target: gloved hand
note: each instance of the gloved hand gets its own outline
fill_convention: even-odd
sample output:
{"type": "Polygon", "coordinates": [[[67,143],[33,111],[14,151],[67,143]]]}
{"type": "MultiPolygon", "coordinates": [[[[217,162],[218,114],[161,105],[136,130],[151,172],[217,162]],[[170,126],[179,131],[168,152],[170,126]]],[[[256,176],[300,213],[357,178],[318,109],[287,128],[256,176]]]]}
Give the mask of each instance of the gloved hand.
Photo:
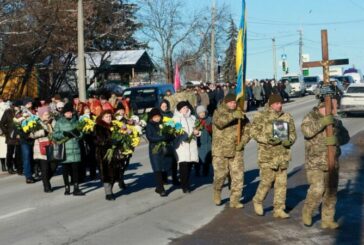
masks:
{"type": "Polygon", "coordinates": [[[319,119],[320,122],[322,126],[326,127],[326,126],[334,124],[334,117],[332,115],[329,115],[325,116],[319,119]]]}
{"type": "Polygon", "coordinates": [[[333,145],[337,145],[338,141],[337,137],[335,136],[331,136],[329,137],[325,137],[325,142],[327,146],[333,145]]]}
{"type": "Polygon", "coordinates": [[[235,110],[233,113],[233,117],[236,119],[242,119],[244,115],[242,111],[240,110],[235,110]]]}
{"type": "Polygon", "coordinates": [[[293,145],[293,142],[290,140],[283,140],[282,143],[283,146],[288,148],[289,147],[293,145]]]}
{"type": "Polygon", "coordinates": [[[64,131],[63,134],[63,136],[69,138],[73,138],[74,137],[72,133],[68,131],[64,131]]]}
{"type": "Polygon", "coordinates": [[[235,147],[236,152],[240,152],[244,149],[244,145],[243,142],[240,142],[236,147],[236,149],[235,147]]]}
{"type": "Polygon", "coordinates": [[[281,144],[281,140],[279,138],[275,137],[271,137],[268,141],[269,144],[274,146],[277,145],[281,144]]]}
{"type": "Polygon", "coordinates": [[[71,131],[69,132],[74,135],[76,137],[80,136],[80,132],[76,129],[74,129],[71,131]]]}

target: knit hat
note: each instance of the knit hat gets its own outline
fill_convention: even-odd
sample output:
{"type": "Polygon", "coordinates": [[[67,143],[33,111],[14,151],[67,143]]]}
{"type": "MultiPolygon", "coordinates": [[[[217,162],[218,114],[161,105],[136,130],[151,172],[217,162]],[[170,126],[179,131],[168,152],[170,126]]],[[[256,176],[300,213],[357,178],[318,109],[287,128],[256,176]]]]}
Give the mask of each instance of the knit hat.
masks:
{"type": "Polygon", "coordinates": [[[13,102],[13,106],[16,107],[21,107],[22,105],[22,101],[18,100],[17,100],[13,102]]]}
{"type": "Polygon", "coordinates": [[[157,108],[153,108],[148,114],[148,120],[151,120],[154,116],[159,115],[161,118],[162,116],[161,111],[157,108]]]}
{"type": "Polygon", "coordinates": [[[183,101],[179,102],[176,106],[177,110],[180,111],[183,107],[187,106],[188,108],[190,106],[189,102],[185,101],[183,101]]]}
{"type": "Polygon", "coordinates": [[[270,106],[275,103],[279,102],[282,103],[283,101],[281,96],[277,94],[272,94],[269,98],[268,102],[269,106],[270,106]]]}
{"type": "Polygon", "coordinates": [[[197,115],[203,112],[206,112],[206,107],[203,105],[199,105],[196,109],[196,113],[197,115]]]}
{"type": "Polygon", "coordinates": [[[73,112],[74,111],[73,106],[71,103],[68,103],[64,105],[62,112],[63,114],[67,112],[73,112]]]}
{"type": "Polygon", "coordinates": [[[61,96],[59,94],[55,94],[53,98],[56,100],[62,100],[61,96]]]}
{"type": "Polygon", "coordinates": [[[34,101],[30,98],[26,98],[23,100],[23,104],[24,106],[28,104],[28,103],[32,103],[34,101]]]}
{"type": "Polygon", "coordinates": [[[42,117],[44,113],[49,112],[49,107],[47,106],[41,106],[43,107],[38,107],[37,113],[39,117],[42,117]]]}
{"type": "Polygon", "coordinates": [[[224,102],[227,103],[234,101],[236,101],[236,96],[237,95],[233,94],[229,93],[231,94],[227,94],[224,99],[224,102]]]}

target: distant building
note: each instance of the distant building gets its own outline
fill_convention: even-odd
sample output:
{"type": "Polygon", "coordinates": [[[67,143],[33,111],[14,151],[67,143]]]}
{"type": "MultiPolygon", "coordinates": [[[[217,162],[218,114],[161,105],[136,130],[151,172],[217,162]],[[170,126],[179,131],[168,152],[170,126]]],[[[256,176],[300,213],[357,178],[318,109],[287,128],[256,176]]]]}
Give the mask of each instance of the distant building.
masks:
{"type": "Polygon", "coordinates": [[[152,76],[155,70],[155,67],[148,53],[144,50],[127,50],[123,51],[116,51],[94,52],[89,52],[85,54],[86,68],[86,76],[89,82],[91,81],[97,84],[110,82],[119,84],[123,86],[128,86],[133,83],[148,82],[152,81],[152,76]]]}

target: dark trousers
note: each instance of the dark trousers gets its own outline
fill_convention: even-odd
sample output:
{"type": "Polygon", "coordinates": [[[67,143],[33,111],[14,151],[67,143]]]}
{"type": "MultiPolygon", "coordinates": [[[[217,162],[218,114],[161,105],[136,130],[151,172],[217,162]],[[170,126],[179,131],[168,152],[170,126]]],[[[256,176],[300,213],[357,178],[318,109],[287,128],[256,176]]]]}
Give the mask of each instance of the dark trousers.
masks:
{"type": "Polygon", "coordinates": [[[52,178],[55,172],[57,167],[57,163],[53,162],[50,162],[46,160],[40,160],[38,161],[41,169],[42,176],[42,180],[44,189],[51,189],[50,179],[52,178]]]}
{"type": "Polygon", "coordinates": [[[33,152],[33,146],[27,143],[24,142],[20,144],[21,150],[22,159],[23,167],[24,174],[26,179],[31,179],[32,177],[32,170],[33,152]]]}
{"type": "Polygon", "coordinates": [[[78,169],[79,167],[79,163],[65,163],[63,164],[62,165],[63,169],[62,176],[63,174],[64,184],[67,186],[71,185],[70,184],[69,177],[70,175],[74,184],[78,184],[79,182],[79,174],[78,169]]]}
{"type": "Polygon", "coordinates": [[[17,170],[17,173],[20,174],[24,173],[23,172],[23,168],[21,160],[20,150],[20,146],[18,145],[12,145],[8,144],[7,147],[7,151],[6,160],[8,171],[13,170],[14,170],[14,166],[17,170]],[[15,159],[14,157],[15,154],[15,159]]]}
{"type": "Polygon", "coordinates": [[[194,163],[190,162],[180,162],[179,166],[180,170],[180,174],[181,186],[183,190],[185,190],[189,189],[189,181],[191,165],[194,163]]]}
{"type": "Polygon", "coordinates": [[[131,160],[132,155],[129,155],[128,157],[123,160],[122,161],[120,169],[119,184],[120,182],[124,184],[125,177],[124,174],[125,176],[125,171],[127,170],[130,163],[130,158],[131,160]]]}

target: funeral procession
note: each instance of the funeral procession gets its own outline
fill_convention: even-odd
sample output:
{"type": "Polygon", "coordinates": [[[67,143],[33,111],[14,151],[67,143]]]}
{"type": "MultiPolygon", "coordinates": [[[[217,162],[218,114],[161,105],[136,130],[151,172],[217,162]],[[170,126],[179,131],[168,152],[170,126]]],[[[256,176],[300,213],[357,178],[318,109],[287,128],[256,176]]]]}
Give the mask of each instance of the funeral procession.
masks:
{"type": "Polygon", "coordinates": [[[261,245],[364,245],[364,67],[364,0],[140,0],[0,0],[0,245],[261,245]]]}

